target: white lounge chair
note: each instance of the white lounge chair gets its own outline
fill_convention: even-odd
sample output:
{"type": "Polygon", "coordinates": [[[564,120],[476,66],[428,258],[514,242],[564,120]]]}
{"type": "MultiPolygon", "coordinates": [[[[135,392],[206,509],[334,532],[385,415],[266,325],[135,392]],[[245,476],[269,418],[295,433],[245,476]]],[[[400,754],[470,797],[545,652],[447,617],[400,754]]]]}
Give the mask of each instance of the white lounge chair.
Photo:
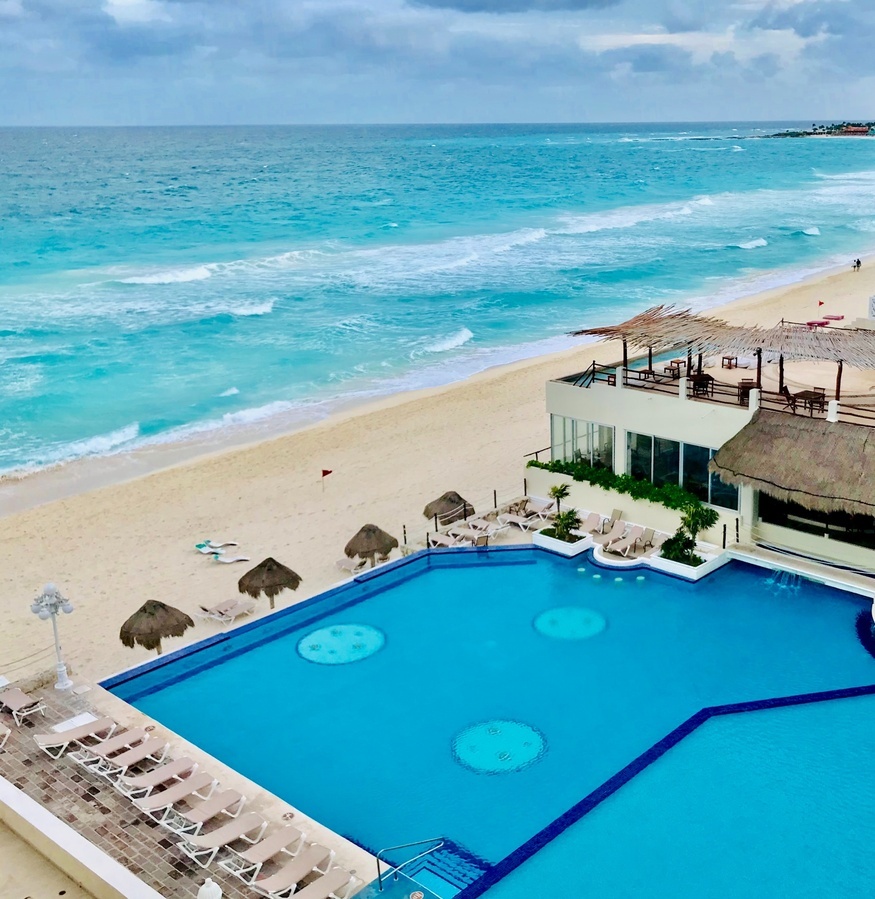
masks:
{"type": "Polygon", "coordinates": [[[205,824],[221,815],[236,818],[241,812],[247,798],[236,790],[228,789],[211,795],[199,802],[189,802],[190,808],[184,811],[170,809],[160,822],[165,828],[179,835],[187,836],[199,834],[205,824]]]}
{"type": "Polygon", "coordinates": [[[356,880],[350,873],[340,867],[335,867],[292,895],[298,899],[347,899],[353,890],[356,880]]]}
{"type": "Polygon", "coordinates": [[[256,812],[248,812],[207,833],[188,836],[176,846],[180,851],[200,866],[205,868],[213,861],[220,850],[228,848],[230,844],[240,840],[254,845],[260,840],[268,823],[256,812]]]}
{"type": "Polygon", "coordinates": [[[220,541],[204,540],[194,546],[195,548],[202,552],[211,552],[222,551],[226,547],[235,547],[239,545],[237,542],[229,541],[220,541]]]}
{"type": "Polygon", "coordinates": [[[37,713],[45,715],[45,707],[41,699],[33,697],[18,688],[9,688],[0,693],[0,707],[4,708],[11,713],[17,726],[21,726],[22,722],[30,715],[37,713]]]}
{"type": "Polygon", "coordinates": [[[255,608],[255,601],[248,599],[231,598],[209,608],[201,606],[199,611],[194,611],[194,616],[202,620],[212,620],[224,624],[231,623],[238,618],[252,613],[255,608]]]}
{"type": "Polygon", "coordinates": [[[239,852],[229,847],[230,856],[220,861],[218,866],[247,883],[255,880],[265,863],[282,855],[292,857],[297,856],[304,847],[305,834],[291,824],[278,830],[243,852],[239,852]]]}
{"type": "Polygon", "coordinates": [[[57,732],[45,734],[35,734],[34,739],[38,747],[54,759],[59,759],[71,745],[88,745],[92,743],[101,742],[111,736],[118,725],[112,718],[104,717],[80,726],[57,732]]]}
{"type": "Polygon", "coordinates": [[[624,556],[628,556],[629,551],[639,542],[644,532],[644,528],[638,525],[630,527],[628,532],[620,539],[606,546],[607,551],[624,556]]]}
{"type": "Polygon", "coordinates": [[[264,878],[249,882],[250,886],[257,892],[272,899],[282,899],[295,893],[299,882],[313,872],[326,873],[329,869],[334,855],[333,851],[312,842],[296,856],[287,862],[274,873],[264,878]]]}
{"type": "Polygon", "coordinates": [[[2,723],[0,723],[0,751],[4,748],[7,741],[11,732],[9,727],[2,723]]]}
{"type": "Polygon", "coordinates": [[[335,563],[337,568],[341,571],[354,574],[362,570],[367,563],[367,558],[350,559],[345,557],[335,563]]]}
{"type": "Polygon", "coordinates": [[[626,527],[626,523],[621,520],[616,520],[608,533],[594,535],[593,540],[597,543],[607,548],[611,544],[619,540],[623,537],[626,527]]]}
{"type": "Polygon", "coordinates": [[[246,562],[251,561],[249,557],[236,556],[234,557],[225,557],[214,551],[212,555],[214,560],[222,563],[229,564],[237,562],[246,562]]]}
{"type": "Polygon", "coordinates": [[[140,765],[148,761],[161,765],[169,749],[169,744],[159,738],[149,738],[124,752],[109,759],[96,760],[94,764],[86,766],[89,772],[110,780],[125,776],[129,768],[140,765]]]}
{"type": "Polygon", "coordinates": [[[203,799],[209,798],[218,782],[207,772],[195,772],[188,777],[170,784],[166,789],[153,791],[148,795],[134,800],[134,805],[159,824],[169,817],[176,804],[195,797],[203,799]]]}
{"type": "Polygon", "coordinates": [[[428,534],[428,545],[433,548],[446,547],[453,547],[459,545],[459,538],[437,532],[428,534]]]}
{"type": "Polygon", "coordinates": [[[170,782],[179,780],[193,773],[198,768],[197,763],[187,757],[177,759],[167,762],[143,774],[132,776],[124,775],[119,777],[113,785],[119,792],[131,799],[145,797],[162,785],[170,782]]]}
{"type": "Polygon", "coordinates": [[[524,531],[528,531],[531,527],[536,529],[542,526],[543,522],[537,515],[525,516],[509,513],[505,513],[498,516],[497,520],[501,525],[508,526],[514,524],[524,531]]]}
{"type": "Polygon", "coordinates": [[[543,500],[528,498],[525,508],[526,514],[530,516],[536,516],[542,520],[545,520],[555,512],[556,506],[556,500],[543,500]]]}
{"type": "Polygon", "coordinates": [[[142,728],[135,728],[117,733],[95,746],[84,746],[70,753],[69,758],[81,767],[88,768],[100,762],[106,761],[110,757],[124,752],[137,744],[141,743],[147,739],[147,732],[142,728]]]}

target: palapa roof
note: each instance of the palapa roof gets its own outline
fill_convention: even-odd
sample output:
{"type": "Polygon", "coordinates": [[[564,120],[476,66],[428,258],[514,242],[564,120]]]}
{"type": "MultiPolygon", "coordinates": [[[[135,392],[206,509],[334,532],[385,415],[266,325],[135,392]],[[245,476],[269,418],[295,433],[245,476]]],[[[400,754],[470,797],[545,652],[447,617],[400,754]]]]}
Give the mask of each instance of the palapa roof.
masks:
{"type": "Polygon", "coordinates": [[[760,349],[772,355],[782,355],[787,361],[826,361],[841,362],[858,369],[875,369],[875,330],[828,327],[811,328],[803,324],[783,322],[771,328],[732,325],[720,319],[660,305],[649,309],[621,324],[584,329],[571,332],[572,336],[597,336],[602,338],[624,340],[636,347],[649,347],[658,351],[688,348],[691,352],[705,354],[720,353],[751,357],[760,349]]]}
{"type": "Polygon", "coordinates": [[[449,491],[425,506],[423,513],[425,517],[431,519],[437,516],[443,523],[447,524],[474,514],[474,507],[456,491],[449,491]]]}
{"type": "Polygon", "coordinates": [[[747,425],[719,449],[709,466],[725,483],[750,486],[780,500],[794,502],[806,508],[826,512],[843,511],[854,514],[875,515],[875,429],[822,419],[758,410],[747,425]]]}
{"type": "Polygon", "coordinates": [[[240,593],[244,593],[256,598],[263,592],[271,600],[284,589],[296,590],[300,584],[302,579],[296,572],[272,558],[268,557],[240,578],[238,582],[238,589],[240,593]]]}
{"type": "Polygon", "coordinates": [[[123,645],[132,648],[136,643],[149,650],[157,649],[160,654],[162,638],[182,636],[186,629],[195,626],[192,618],[182,611],[156,600],[149,600],[124,622],[120,630],[119,636],[123,645]]]}
{"type": "Polygon", "coordinates": [[[398,540],[390,535],[374,524],[365,524],[359,531],[347,544],[344,550],[347,557],[351,558],[355,556],[366,557],[372,557],[376,555],[384,556],[389,554],[392,549],[398,547],[398,540]]]}

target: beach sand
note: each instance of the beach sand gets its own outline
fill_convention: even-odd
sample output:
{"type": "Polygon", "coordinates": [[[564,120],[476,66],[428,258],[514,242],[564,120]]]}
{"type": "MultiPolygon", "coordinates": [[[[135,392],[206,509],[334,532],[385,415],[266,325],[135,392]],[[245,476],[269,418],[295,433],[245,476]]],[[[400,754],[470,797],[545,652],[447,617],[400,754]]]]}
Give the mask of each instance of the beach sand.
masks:
{"type": "MultiPolygon", "coordinates": [[[[22,509],[0,518],[0,673],[12,680],[52,668],[52,628],[29,612],[29,603],[47,581],[55,582],[76,608],[59,622],[65,656],[76,678],[96,680],[155,656],[151,652],[123,647],[118,638],[119,625],[147,599],[161,600],[188,612],[237,595],[236,582],[250,564],[219,564],[195,551],[194,544],[204,538],[236,540],[253,565],[270,555],[297,571],[304,580],[297,593],[283,592],[277,599],[278,609],[314,594],[343,578],[335,566],[347,541],[366,521],[375,523],[401,540],[405,524],[411,544],[423,538],[429,523],[421,516],[424,505],[448,489],[458,490],[479,509],[492,507],[493,490],[504,502],[523,493],[524,455],[549,445],[544,385],[547,380],[585,369],[593,360],[616,361],[618,346],[587,344],[573,350],[493,369],[451,386],[395,396],[339,414],[315,426],[252,446],[217,452],[122,483],[76,492],[129,470],[112,460],[81,462],[0,485],[0,509],[22,509]]],[[[859,273],[844,268],[797,284],[733,302],[713,312],[734,322],[773,324],[782,318],[803,322],[827,314],[845,315],[844,325],[867,314],[869,296],[875,294],[875,263],[868,259],[859,273]]],[[[216,632],[218,625],[199,623],[182,638],[165,641],[165,652],[216,632]]],[[[846,372],[855,393],[866,393],[874,382],[869,374],[846,372]]],[[[835,368],[831,365],[818,372],[817,384],[833,385],[835,368]]],[[[568,329],[587,326],[582,320],[567,322],[568,329]]],[[[267,600],[258,599],[259,611],[269,610],[267,600]]]]}

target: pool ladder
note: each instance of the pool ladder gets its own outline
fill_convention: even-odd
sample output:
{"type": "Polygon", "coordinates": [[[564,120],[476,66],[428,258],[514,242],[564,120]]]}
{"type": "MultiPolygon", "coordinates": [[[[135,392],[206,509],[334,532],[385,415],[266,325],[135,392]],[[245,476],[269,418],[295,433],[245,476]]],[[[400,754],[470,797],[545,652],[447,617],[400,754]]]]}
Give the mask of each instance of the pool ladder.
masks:
{"type": "Polygon", "coordinates": [[[445,844],[447,838],[441,837],[416,841],[389,847],[382,849],[376,854],[377,876],[379,891],[383,892],[383,885],[384,873],[382,869],[382,863],[389,863],[383,858],[384,854],[393,851],[421,846],[428,846],[428,848],[408,859],[398,866],[391,867],[389,871],[385,872],[386,877],[394,873],[394,879],[398,881],[398,873],[405,867],[442,848],[445,844]]]}

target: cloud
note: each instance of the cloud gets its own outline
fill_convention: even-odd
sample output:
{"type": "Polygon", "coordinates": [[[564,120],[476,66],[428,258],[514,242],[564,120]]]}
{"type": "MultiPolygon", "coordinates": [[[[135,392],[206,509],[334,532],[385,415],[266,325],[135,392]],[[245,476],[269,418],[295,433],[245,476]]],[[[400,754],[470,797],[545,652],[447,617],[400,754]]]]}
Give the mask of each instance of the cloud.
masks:
{"type": "Polygon", "coordinates": [[[411,0],[411,6],[451,9],[466,13],[485,13],[500,14],[521,13],[534,11],[547,12],[600,9],[617,5],[622,0],[411,0]]]}

